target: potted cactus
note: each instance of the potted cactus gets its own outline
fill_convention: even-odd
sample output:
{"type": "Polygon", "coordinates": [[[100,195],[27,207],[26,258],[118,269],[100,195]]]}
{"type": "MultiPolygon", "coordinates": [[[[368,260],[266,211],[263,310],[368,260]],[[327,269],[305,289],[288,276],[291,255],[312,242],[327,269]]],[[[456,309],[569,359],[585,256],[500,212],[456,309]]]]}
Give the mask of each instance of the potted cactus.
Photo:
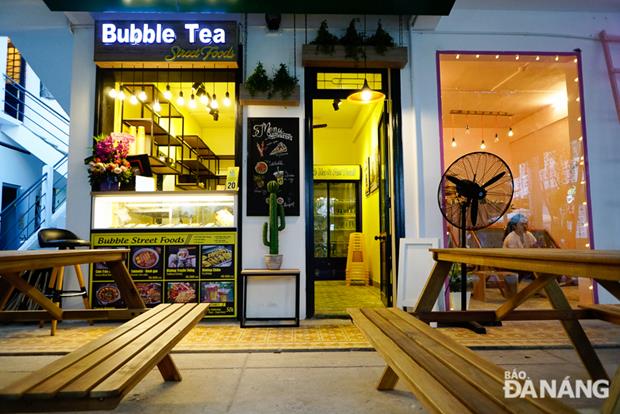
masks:
{"type": "Polygon", "coordinates": [[[279,237],[278,232],[284,230],[285,226],[284,206],[277,202],[277,192],[279,188],[279,184],[275,181],[269,181],[267,184],[267,189],[269,193],[269,223],[264,223],[263,230],[263,241],[264,245],[269,247],[269,254],[265,254],[265,263],[267,268],[274,270],[280,269],[282,262],[282,256],[279,252],[279,237]]]}

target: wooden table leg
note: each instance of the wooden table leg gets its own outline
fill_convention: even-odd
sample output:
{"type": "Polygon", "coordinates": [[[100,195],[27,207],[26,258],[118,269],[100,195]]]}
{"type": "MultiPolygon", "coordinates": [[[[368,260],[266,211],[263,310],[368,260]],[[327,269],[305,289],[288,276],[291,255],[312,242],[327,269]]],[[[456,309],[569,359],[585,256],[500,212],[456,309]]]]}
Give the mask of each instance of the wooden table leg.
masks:
{"type": "Polygon", "coordinates": [[[27,295],[40,305],[44,309],[50,313],[55,319],[62,319],[62,309],[42,294],[39,290],[32,286],[22,279],[20,273],[16,272],[17,273],[6,273],[1,276],[6,279],[16,288],[27,295]]]}
{"type": "Polygon", "coordinates": [[[0,310],[4,309],[14,290],[14,289],[13,285],[9,283],[10,282],[0,276],[0,310]]]}
{"type": "Polygon", "coordinates": [[[120,261],[115,262],[106,262],[111,271],[111,274],[119,289],[123,300],[128,308],[145,308],[146,306],[138,292],[136,287],[124,263],[120,261]]]}
{"type": "MultiPolygon", "coordinates": [[[[600,360],[594,350],[586,334],[578,320],[562,320],[561,322],[564,328],[579,356],[592,379],[596,380],[603,379],[609,379],[607,374],[600,360]]],[[[553,277],[553,280],[546,284],[545,290],[553,308],[557,310],[571,310],[570,304],[555,279],[555,275],[541,275],[538,277],[553,277]]]]}
{"type": "Polygon", "coordinates": [[[496,316],[497,320],[501,320],[508,314],[524,302],[539,290],[547,285],[550,281],[555,279],[555,276],[549,275],[541,275],[519,292],[500,306],[496,311],[496,316]]]}
{"type": "Polygon", "coordinates": [[[609,393],[608,397],[603,406],[602,411],[601,409],[602,414],[615,414],[620,413],[620,366],[616,371],[614,378],[610,384],[609,393]]]}
{"type": "Polygon", "coordinates": [[[602,286],[614,296],[616,297],[616,299],[620,300],[620,282],[617,282],[606,280],[595,279],[596,282],[602,286]]]}
{"type": "Polygon", "coordinates": [[[415,312],[426,312],[431,311],[445,282],[447,276],[453,263],[451,262],[438,261],[435,264],[418,301],[415,308],[415,312]]]}

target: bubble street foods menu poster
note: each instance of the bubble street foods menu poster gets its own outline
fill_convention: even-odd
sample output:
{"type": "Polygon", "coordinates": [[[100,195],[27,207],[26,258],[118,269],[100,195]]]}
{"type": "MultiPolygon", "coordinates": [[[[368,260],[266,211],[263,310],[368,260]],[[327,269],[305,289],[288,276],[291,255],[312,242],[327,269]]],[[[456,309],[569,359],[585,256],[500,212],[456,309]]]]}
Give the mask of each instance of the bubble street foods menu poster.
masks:
{"type": "MultiPolygon", "coordinates": [[[[206,317],[236,317],[236,231],[207,231],[201,230],[180,232],[134,231],[104,231],[92,230],[91,239],[94,248],[128,248],[130,252],[126,265],[139,293],[147,306],[152,307],[161,303],[188,303],[205,302],[210,304],[206,317]]],[[[90,297],[93,308],[110,307],[120,308],[126,307],[105,263],[95,263],[90,270],[90,297]]]]}
{"type": "Polygon", "coordinates": [[[275,180],[281,185],[278,194],[278,202],[283,205],[287,216],[300,216],[299,147],[299,118],[248,118],[248,140],[247,144],[248,152],[247,185],[247,216],[268,216],[268,194],[266,186],[269,181],[275,180]]]}

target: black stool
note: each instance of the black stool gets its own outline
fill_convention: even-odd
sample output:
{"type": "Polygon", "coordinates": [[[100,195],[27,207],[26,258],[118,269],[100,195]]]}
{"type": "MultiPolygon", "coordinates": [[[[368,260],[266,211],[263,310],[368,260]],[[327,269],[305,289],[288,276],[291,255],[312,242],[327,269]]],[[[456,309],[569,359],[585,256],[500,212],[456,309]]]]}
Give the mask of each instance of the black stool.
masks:
{"type": "MultiPolygon", "coordinates": [[[[63,290],[64,272],[64,267],[54,267],[49,281],[48,288],[51,289],[53,302],[61,305],[62,297],[72,297],[81,296],[86,309],[91,309],[88,299],[88,294],[86,289],[82,272],[79,265],[73,265],[79,286],[80,290],[63,290]]],[[[56,228],[41,229],[38,233],[38,239],[40,247],[56,247],[60,250],[73,249],[77,247],[90,247],[90,242],[82,239],[69,230],[56,228]]],[[[57,324],[57,320],[52,320],[51,336],[55,334],[57,324]]]]}

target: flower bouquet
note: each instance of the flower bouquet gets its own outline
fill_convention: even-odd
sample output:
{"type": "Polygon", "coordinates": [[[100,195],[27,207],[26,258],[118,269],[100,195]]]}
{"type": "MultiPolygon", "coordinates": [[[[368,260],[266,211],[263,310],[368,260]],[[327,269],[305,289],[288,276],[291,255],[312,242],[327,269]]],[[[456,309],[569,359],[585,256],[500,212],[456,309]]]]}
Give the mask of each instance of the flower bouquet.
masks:
{"type": "Polygon", "coordinates": [[[84,159],[85,163],[88,167],[89,181],[93,190],[105,191],[118,190],[120,185],[130,183],[133,177],[133,173],[130,167],[130,162],[126,159],[130,145],[135,139],[132,135],[124,133],[117,133],[113,132],[108,135],[102,134],[94,137],[93,155],[84,159]]]}

